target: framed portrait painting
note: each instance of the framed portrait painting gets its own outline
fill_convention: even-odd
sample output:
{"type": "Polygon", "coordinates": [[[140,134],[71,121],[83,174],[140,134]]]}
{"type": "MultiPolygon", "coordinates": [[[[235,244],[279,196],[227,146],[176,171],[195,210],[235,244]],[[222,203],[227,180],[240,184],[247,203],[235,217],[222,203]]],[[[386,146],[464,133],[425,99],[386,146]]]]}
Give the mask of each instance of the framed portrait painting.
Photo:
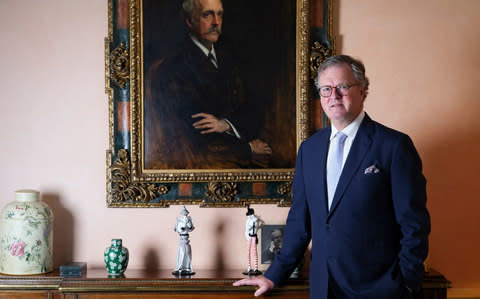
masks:
{"type": "Polygon", "coordinates": [[[321,59],[334,51],[331,35],[331,3],[327,0],[289,0],[279,2],[275,0],[204,0],[109,0],[109,31],[106,40],[106,90],[109,96],[110,147],[107,151],[107,204],[111,207],[165,207],[171,204],[198,204],[202,206],[241,206],[252,203],[273,203],[279,205],[289,205],[291,201],[291,184],[297,149],[301,142],[323,124],[312,83],[315,69],[321,59]]]}
{"type": "Polygon", "coordinates": [[[265,224],[261,229],[259,235],[259,266],[260,270],[264,271],[268,268],[275,258],[276,254],[278,254],[282,246],[284,229],[286,225],[284,224],[265,224]]]}

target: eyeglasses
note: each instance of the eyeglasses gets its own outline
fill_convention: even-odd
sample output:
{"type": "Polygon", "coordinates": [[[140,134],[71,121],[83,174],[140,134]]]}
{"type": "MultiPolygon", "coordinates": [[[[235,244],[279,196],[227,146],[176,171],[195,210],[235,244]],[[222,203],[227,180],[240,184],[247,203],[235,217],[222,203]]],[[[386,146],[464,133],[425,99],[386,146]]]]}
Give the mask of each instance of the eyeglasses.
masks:
{"type": "Polygon", "coordinates": [[[328,97],[332,95],[333,89],[336,89],[336,93],[342,96],[346,96],[349,94],[349,90],[354,86],[358,86],[360,84],[353,84],[347,85],[341,84],[343,85],[333,86],[320,86],[318,89],[319,94],[323,97],[328,97]]]}

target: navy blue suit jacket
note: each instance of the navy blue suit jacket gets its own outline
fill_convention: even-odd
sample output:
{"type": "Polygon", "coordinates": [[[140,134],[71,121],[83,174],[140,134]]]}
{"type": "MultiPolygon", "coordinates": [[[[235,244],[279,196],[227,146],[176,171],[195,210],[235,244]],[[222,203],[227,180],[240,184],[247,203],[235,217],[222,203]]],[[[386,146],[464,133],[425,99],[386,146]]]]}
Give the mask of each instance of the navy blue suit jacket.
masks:
{"type": "Polygon", "coordinates": [[[282,249],[264,275],[278,285],[286,279],[304,253],[311,240],[310,285],[311,298],[327,298],[328,284],[334,290],[338,298],[412,298],[407,286],[414,290],[420,290],[424,274],[423,263],[427,255],[430,226],[429,214],[426,208],[426,181],[422,173],[421,161],[410,138],[406,135],[375,122],[365,115],[351,148],[342,172],[330,211],[327,207],[326,162],[331,128],[326,128],[316,133],[302,144],[298,152],[293,187],[293,202],[288,216],[282,249]],[[372,164],[378,171],[364,173],[372,164]]]}

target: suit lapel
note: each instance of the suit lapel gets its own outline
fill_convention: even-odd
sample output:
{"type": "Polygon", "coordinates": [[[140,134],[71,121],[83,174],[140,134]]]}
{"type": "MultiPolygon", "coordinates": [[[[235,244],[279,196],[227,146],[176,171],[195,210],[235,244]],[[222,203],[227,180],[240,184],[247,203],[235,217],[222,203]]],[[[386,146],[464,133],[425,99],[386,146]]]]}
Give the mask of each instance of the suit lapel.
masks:
{"type": "Polygon", "coordinates": [[[315,160],[316,165],[314,165],[313,169],[317,169],[320,173],[320,180],[314,186],[319,189],[315,190],[314,194],[318,194],[321,201],[321,207],[325,214],[328,214],[328,207],[326,177],[326,163],[329,145],[329,140],[331,133],[331,126],[322,133],[324,133],[319,140],[318,151],[314,156],[319,158],[315,160]]]}
{"type": "Polygon", "coordinates": [[[344,193],[346,189],[350,183],[356,171],[359,167],[365,156],[372,144],[373,124],[372,120],[366,115],[358,131],[349,153],[340,177],[329,214],[329,217],[334,212],[344,193]]]}

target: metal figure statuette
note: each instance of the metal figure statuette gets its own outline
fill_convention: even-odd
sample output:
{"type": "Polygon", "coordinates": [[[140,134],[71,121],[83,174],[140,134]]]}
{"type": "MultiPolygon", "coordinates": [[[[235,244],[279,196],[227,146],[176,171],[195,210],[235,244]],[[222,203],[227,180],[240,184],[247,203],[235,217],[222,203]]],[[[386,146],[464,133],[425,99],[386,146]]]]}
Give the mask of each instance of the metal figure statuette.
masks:
{"type": "Polygon", "coordinates": [[[189,238],[189,232],[194,231],[194,226],[192,218],[188,216],[189,212],[184,205],[181,212],[181,216],[177,217],[175,226],[174,231],[178,233],[180,237],[178,248],[177,250],[176,267],[172,274],[179,276],[186,275],[192,275],[196,273],[192,269],[191,261],[192,257],[191,248],[189,238]]]}

